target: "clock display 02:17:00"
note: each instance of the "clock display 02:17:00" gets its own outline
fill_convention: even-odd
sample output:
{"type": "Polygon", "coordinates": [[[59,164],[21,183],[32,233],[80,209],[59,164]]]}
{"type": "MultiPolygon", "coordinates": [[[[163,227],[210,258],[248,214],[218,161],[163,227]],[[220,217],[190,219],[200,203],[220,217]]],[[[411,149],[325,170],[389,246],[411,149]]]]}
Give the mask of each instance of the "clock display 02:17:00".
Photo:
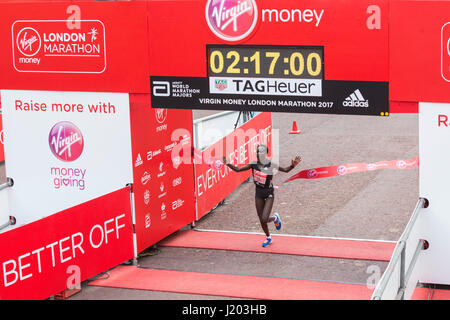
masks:
{"type": "Polygon", "coordinates": [[[323,46],[249,46],[245,45],[239,46],[211,46],[207,46],[208,70],[208,76],[235,77],[291,78],[314,79],[323,79],[324,71],[324,53],[323,46]]]}

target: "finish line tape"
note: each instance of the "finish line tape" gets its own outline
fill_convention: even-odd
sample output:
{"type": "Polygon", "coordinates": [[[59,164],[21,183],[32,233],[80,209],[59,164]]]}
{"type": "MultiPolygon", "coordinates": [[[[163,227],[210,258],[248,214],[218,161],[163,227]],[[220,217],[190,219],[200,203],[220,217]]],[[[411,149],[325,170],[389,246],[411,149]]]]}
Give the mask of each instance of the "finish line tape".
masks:
{"type": "MultiPolygon", "coordinates": [[[[397,169],[401,170],[412,169],[419,165],[419,156],[408,160],[399,160],[381,161],[373,163],[356,163],[314,168],[301,171],[291,176],[280,184],[274,186],[274,188],[278,188],[283,184],[298,179],[316,179],[341,176],[358,172],[371,171],[383,169],[397,169]]],[[[210,158],[202,162],[202,152],[194,148],[194,158],[196,159],[196,163],[202,163],[215,170],[219,170],[222,169],[223,165],[222,161],[216,158],[210,158]]]]}
{"type": "Polygon", "coordinates": [[[358,172],[371,171],[383,169],[398,169],[402,170],[415,168],[419,163],[419,156],[409,160],[400,160],[382,161],[374,163],[356,163],[332,166],[309,169],[301,171],[293,175],[286,180],[280,184],[273,186],[276,188],[280,187],[280,185],[297,179],[317,179],[331,177],[341,176],[349,174],[358,172]]]}

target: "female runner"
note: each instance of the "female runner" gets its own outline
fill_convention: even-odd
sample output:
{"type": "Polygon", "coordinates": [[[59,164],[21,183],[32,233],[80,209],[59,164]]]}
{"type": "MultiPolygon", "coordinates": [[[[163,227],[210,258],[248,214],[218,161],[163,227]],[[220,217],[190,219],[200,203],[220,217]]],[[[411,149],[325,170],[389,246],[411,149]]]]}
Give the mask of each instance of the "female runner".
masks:
{"type": "Polygon", "coordinates": [[[223,163],[236,172],[246,171],[247,170],[252,169],[253,179],[256,187],[255,192],[255,202],[256,208],[262,229],[266,235],[266,241],[263,242],[262,246],[266,247],[273,241],[268,228],[267,223],[274,222],[276,229],[280,231],[282,223],[278,213],[270,216],[272,210],[274,199],[274,188],[272,184],[273,174],[278,170],[282,172],[289,172],[300,163],[301,159],[298,155],[293,159],[289,167],[280,167],[273,163],[267,157],[269,151],[267,146],[263,144],[259,144],[256,150],[257,161],[248,164],[241,167],[236,167],[227,161],[226,157],[223,157],[223,163]]]}

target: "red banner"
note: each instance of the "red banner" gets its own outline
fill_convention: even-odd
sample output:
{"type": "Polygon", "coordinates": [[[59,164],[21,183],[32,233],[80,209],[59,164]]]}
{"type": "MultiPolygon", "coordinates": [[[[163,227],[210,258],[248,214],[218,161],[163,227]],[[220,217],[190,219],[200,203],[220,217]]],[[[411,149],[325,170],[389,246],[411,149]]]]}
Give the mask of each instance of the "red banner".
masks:
{"type": "Polygon", "coordinates": [[[0,3],[0,38],[4,40],[0,49],[0,89],[21,89],[67,91],[126,92],[149,92],[149,68],[147,16],[147,2],[60,2],[48,3],[0,3]]]}
{"type": "Polygon", "coordinates": [[[405,101],[450,102],[450,21],[448,13],[450,9],[450,2],[446,1],[391,1],[390,8],[389,40],[390,44],[390,100],[405,101]]]}
{"type": "Polygon", "coordinates": [[[130,97],[131,126],[134,182],[133,186],[136,222],[135,229],[137,237],[137,248],[140,252],[189,223],[195,220],[194,189],[194,171],[191,159],[192,133],[192,110],[151,109],[149,95],[132,94],[130,97]]]}
{"type": "Polygon", "coordinates": [[[62,291],[129,259],[133,257],[132,223],[131,218],[130,189],[127,187],[29,224],[8,231],[1,234],[0,241],[1,254],[0,261],[0,300],[9,299],[43,299],[62,291]]]}
{"type": "MultiPolygon", "coordinates": [[[[217,14],[211,13],[212,20],[208,22],[204,16],[209,1],[153,1],[149,3],[149,29],[159,31],[150,33],[151,52],[150,61],[159,61],[150,65],[150,76],[206,76],[206,44],[287,45],[324,46],[325,54],[325,80],[388,81],[389,74],[388,59],[388,0],[371,1],[367,0],[350,2],[305,0],[300,2],[291,0],[240,1],[242,6],[245,2],[254,2],[254,14],[248,14],[249,19],[256,19],[255,23],[248,23],[241,14],[236,25],[227,23],[228,27],[223,29],[232,31],[237,28],[242,39],[237,41],[232,41],[236,36],[217,33],[216,22],[217,14]],[[184,22],[180,28],[180,21],[184,22]]],[[[228,7],[234,2],[237,6],[238,1],[225,1],[228,7]]]]}
{"type": "Polygon", "coordinates": [[[261,113],[241,126],[236,130],[206,149],[201,154],[197,154],[195,168],[195,187],[197,199],[197,220],[202,217],[216,205],[226,197],[238,186],[251,175],[251,171],[247,171],[239,173],[234,172],[226,166],[220,166],[220,162],[216,168],[216,160],[221,160],[224,154],[232,164],[241,166],[250,162],[256,160],[256,146],[260,143],[264,143],[268,145],[270,150],[272,135],[272,122],[270,113],[261,113]]]}

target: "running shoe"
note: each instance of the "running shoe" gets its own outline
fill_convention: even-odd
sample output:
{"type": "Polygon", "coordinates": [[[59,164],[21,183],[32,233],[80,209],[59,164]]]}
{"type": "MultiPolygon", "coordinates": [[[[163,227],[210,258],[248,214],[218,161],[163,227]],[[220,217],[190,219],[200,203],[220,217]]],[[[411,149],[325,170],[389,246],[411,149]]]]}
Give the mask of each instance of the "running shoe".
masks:
{"type": "Polygon", "coordinates": [[[272,238],[271,237],[267,237],[265,242],[263,242],[262,247],[266,247],[272,242],[272,238]]]}
{"type": "Polygon", "coordinates": [[[282,225],[281,219],[280,218],[278,214],[279,213],[275,213],[274,215],[275,219],[274,222],[276,229],[276,230],[280,230],[282,225]]]}

